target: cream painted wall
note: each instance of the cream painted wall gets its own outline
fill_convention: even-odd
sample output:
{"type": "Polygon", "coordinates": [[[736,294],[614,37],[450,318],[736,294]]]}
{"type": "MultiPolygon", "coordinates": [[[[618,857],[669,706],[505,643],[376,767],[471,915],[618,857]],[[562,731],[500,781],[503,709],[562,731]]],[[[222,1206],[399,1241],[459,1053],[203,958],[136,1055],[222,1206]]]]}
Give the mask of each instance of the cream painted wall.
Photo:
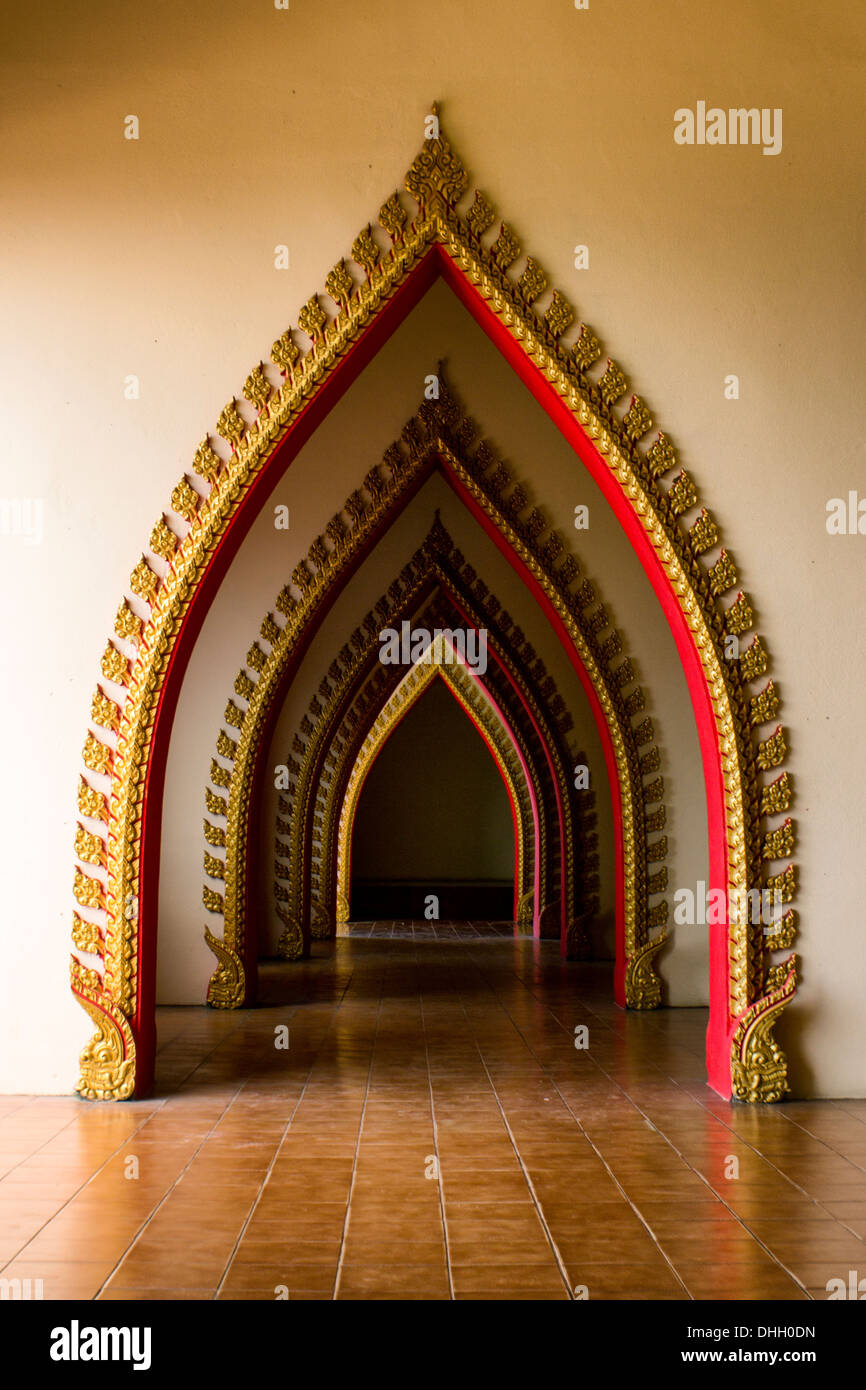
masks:
{"type": "MultiPolygon", "coordinates": [[[[68,1091],[90,1024],[67,994],[75,781],[98,660],[131,565],[205,429],[401,177],[420,142],[423,116],[435,96],[472,174],[632,376],[724,525],[769,645],[790,731],[799,836],[802,990],[778,1029],[800,1094],[866,1094],[866,959],[861,951],[858,871],[866,825],[859,744],[864,666],[861,625],[866,537],[827,535],[825,501],[864,485],[862,394],[853,389],[863,363],[862,195],[864,15],[845,1],[777,0],[601,4],[579,13],[562,0],[503,0],[495,9],[382,0],[373,16],[362,8],[294,5],[287,13],[233,3],[64,6],[54,1],[7,16],[2,73],[5,113],[3,222],[5,439],[0,496],[43,503],[43,543],[0,535],[5,785],[0,1090],[68,1091]],[[676,147],[672,113],[697,102],[783,108],[784,151],[770,159],[755,148],[676,147]],[[126,114],[141,116],[141,140],[122,140],[126,114]],[[722,381],[732,371],[740,377],[740,400],[725,400],[722,381]],[[273,247],[289,244],[291,269],[274,271],[273,247]],[[590,246],[590,270],[573,269],[575,244],[590,246]],[[140,377],[141,399],[123,399],[128,374],[140,377]]],[[[210,741],[226,696],[217,679],[198,716],[210,741]]],[[[665,758],[694,734],[660,720],[665,758]]],[[[485,423],[521,468],[517,441],[488,413],[485,423]]],[[[204,751],[188,750],[199,823],[204,751]]],[[[187,946],[190,966],[200,950],[201,909],[196,905],[187,946]]],[[[625,584],[611,603],[622,626],[630,625],[625,584]]],[[[225,651],[240,651],[241,622],[225,634],[225,651]]],[[[613,569],[592,564],[608,593],[613,569]]],[[[299,521],[321,524],[298,497],[299,521]]],[[[690,832],[679,811],[676,853],[690,832]]]]}

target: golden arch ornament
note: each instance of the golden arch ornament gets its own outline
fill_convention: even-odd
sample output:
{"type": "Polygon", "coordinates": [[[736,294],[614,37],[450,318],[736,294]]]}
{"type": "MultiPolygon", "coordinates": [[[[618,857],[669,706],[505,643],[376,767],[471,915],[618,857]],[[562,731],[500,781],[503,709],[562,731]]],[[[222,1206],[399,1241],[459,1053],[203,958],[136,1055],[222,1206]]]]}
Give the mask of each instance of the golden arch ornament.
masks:
{"type": "MultiPolygon", "coordinates": [[[[513,748],[509,749],[508,735],[497,713],[462,664],[454,659],[442,637],[437,635],[431,643],[425,658],[412,667],[384,706],[365,739],[350,775],[340,811],[337,834],[337,902],[348,905],[350,898],[349,874],[354,823],[361,792],[373,763],[394,729],[435,679],[442,678],[461,706],[488,735],[490,748],[507,788],[513,806],[520,807],[522,799],[517,788],[520,775],[520,763],[513,748]]],[[[521,825],[518,834],[518,873],[522,882],[525,857],[525,834],[521,825]]]]}
{"type": "Polygon", "coordinates": [[[785,1058],[771,1037],[772,1025],[795,991],[796,958],[771,963],[771,953],[792,945],[798,923],[791,907],[779,918],[767,943],[740,906],[749,891],[771,888],[786,906],[797,889],[793,863],[766,877],[764,870],[793,852],[794,826],[784,817],[792,797],[784,730],[774,724],[780,700],[772,680],[757,688],[769,668],[767,649],[757,636],[742,654],[727,643],[751,631],[755,615],[713,517],[699,506],[695,482],[679,465],[666,435],[643,447],[652,419],[646,403],[633,395],[623,412],[617,405],[628,393],[626,377],[613,358],[597,371],[602,347],[587,324],[569,341],[575,311],[531,256],[522,261],[519,240],[480,190],[465,208],[468,175],[441,128],[422,148],[404,180],[415,209],[394,192],[350,248],[353,267],[342,259],[297,316],[300,339],[289,329],[274,344],[270,356],[281,380],[260,362],[219,416],[216,430],[230,450],[204,439],[134,568],[103,657],[84,747],[75,848],[73,945],[72,988],[97,1025],[97,1035],[82,1055],[79,1089],[87,1097],[122,1099],[151,1085],[160,806],[169,732],[184,666],[219,578],[236,551],[264,492],[269,462],[286,466],[315,426],[316,417],[373,355],[382,337],[437,275],[445,278],[562,431],[615,510],[667,615],[694,701],[704,762],[710,829],[710,876],[731,902],[727,927],[711,938],[711,1019],[707,1050],[709,1081],[721,1094],[752,1101],[778,1100],[787,1088],[785,1058]]]}
{"type": "MultiPolygon", "coordinates": [[[[332,662],[333,685],[323,680],[312,701],[293,742],[293,751],[304,751],[290,787],[290,800],[283,799],[276,825],[275,849],[289,860],[285,866],[275,860],[275,873],[288,884],[274,883],[278,917],[285,923],[279,953],[295,959],[302,952],[307,899],[312,899],[312,860],[319,859],[315,899],[312,903],[312,936],[331,935],[335,920],[342,920],[326,863],[338,810],[331,797],[322,805],[322,789],[336,790],[347,761],[354,762],[360,750],[348,729],[366,731],[393,697],[405,673],[400,667],[384,667],[378,662],[380,625],[394,626],[396,619],[391,593],[379,601],[360,629],[367,641],[357,643],[357,664],[340,671],[332,662]],[[307,837],[312,841],[307,862],[307,837]],[[323,766],[323,754],[331,767],[323,766]]],[[[517,834],[516,885],[521,899],[534,900],[535,893],[536,838],[535,819],[543,816],[541,780],[537,766],[524,749],[525,770],[515,759],[516,734],[512,723],[506,737],[500,718],[494,718],[484,727],[493,745],[492,752],[508,788],[517,834]]],[[[398,604],[401,615],[421,594],[438,569],[431,563],[429,571],[420,568],[416,582],[398,604]]],[[[440,595],[435,589],[421,607],[418,621],[423,628],[438,624],[440,595]]],[[[430,554],[424,546],[419,554],[430,554]]]]}
{"type": "MultiPolygon", "coordinates": [[[[489,748],[507,788],[512,805],[518,809],[518,876],[522,883],[526,852],[524,823],[526,796],[518,791],[521,774],[520,762],[497,713],[461,664],[452,660],[438,636],[431,644],[428,658],[411,669],[382,708],[361,748],[359,757],[352,771],[340,811],[337,833],[337,902],[348,906],[350,899],[349,879],[351,848],[355,817],[362,788],[374,761],[396,726],[434,681],[441,678],[466,712],[474,719],[487,736],[489,748]]],[[[348,920],[348,913],[344,916],[338,911],[338,920],[348,920]]]]}
{"type": "MultiPolygon", "coordinates": [[[[482,614],[468,601],[465,588],[459,592],[462,612],[477,629],[488,624],[488,647],[496,658],[484,679],[508,714],[512,728],[523,728],[527,760],[533,768],[533,783],[539,790],[539,872],[540,902],[536,904],[539,935],[560,935],[566,930],[565,948],[569,958],[586,958],[591,947],[585,931],[598,910],[598,861],[594,793],[583,791],[574,803],[565,767],[588,763],[582,750],[569,751],[564,742],[563,727],[573,723],[562,701],[559,720],[548,718],[532,686],[532,672],[520,664],[514,644],[505,645],[499,624],[494,625],[490,606],[497,612],[501,606],[479,579],[489,608],[482,614]],[[540,754],[532,748],[532,735],[540,728],[546,744],[540,754]],[[495,679],[498,662],[505,669],[501,682],[495,679]]],[[[333,763],[320,774],[313,804],[310,879],[317,910],[312,922],[312,934],[330,935],[336,914],[334,832],[350,772],[357,760],[370,718],[349,730],[340,729],[335,740],[333,763]]],[[[453,624],[452,610],[445,607],[445,627],[453,624]]],[[[304,866],[296,863],[287,872],[302,872],[304,866]]],[[[453,567],[448,565],[449,583],[455,583],[453,567]]]]}
{"type": "MultiPolygon", "coordinates": [[[[651,967],[665,934],[648,935],[667,921],[667,900],[649,903],[667,888],[666,837],[649,843],[647,836],[665,826],[662,799],[664,788],[652,721],[643,715],[646,700],[622,641],[594,587],[536,506],[527,522],[520,520],[528,498],[486,440],[474,441],[475,428],[461,411],[440,369],[440,398],[424,404],[403,429],[401,441],[390,446],[343,506],[351,527],[339,512],[310,548],[309,565],[300,563],[274,605],[285,620],[281,627],[269,612],[259,632],[269,651],[254,642],[233,687],[242,704],[230,698],[223,718],[237,738],[220,729],[215,751],[232,762],[229,769],[212,760],[227,797],[205,789],[207,812],[226,823],[204,821],[206,843],[225,848],[224,862],[207,871],[224,880],[224,893],[205,884],[202,897],[207,910],[224,918],[221,942],[206,930],[206,939],[221,961],[208,993],[209,1003],[232,1008],[244,1000],[246,960],[252,970],[246,921],[246,856],[254,775],[263,732],[302,640],[366,546],[434,466],[441,466],[495,524],[497,532],[533,577],[568,636],[609,737],[623,841],[623,1002],[636,1009],[657,1007],[661,989],[651,967]]],[[[395,598],[415,580],[414,569],[407,565],[392,587],[395,598]]],[[[377,627],[371,614],[367,628],[377,627]]],[[[340,653],[339,664],[351,659],[340,653]]]]}
{"type": "MultiPolygon", "coordinates": [[[[275,816],[275,903],[278,917],[286,924],[285,949],[290,958],[298,957],[307,920],[312,938],[332,935],[337,914],[334,862],[334,830],[350,769],[358,758],[363,737],[402,677],[400,670],[378,662],[380,629],[397,627],[404,618],[424,628],[448,630],[464,625],[487,632],[488,651],[493,655],[483,681],[506,712],[511,730],[520,730],[521,747],[535,787],[539,824],[539,929],[543,933],[555,916],[567,929],[568,955],[586,954],[585,926],[598,910],[595,819],[593,795],[583,790],[573,802],[566,767],[587,761],[583,752],[568,749],[564,738],[574,721],[546,666],[483,579],[455,547],[437,515],[422,545],[353,633],[321,679],[296,729],[280,773],[286,779],[275,816]]],[[[534,876],[528,881],[525,865],[521,899],[532,900],[534,876]]],[[[523,820],[531,823],[532,810],[521,806],[523,820]]],[[[210,873],[214,860],[206,849],[205,868],[210,873]]],[[[216,866],[217,878],[225,874],[221,860],[216,866]]]]}

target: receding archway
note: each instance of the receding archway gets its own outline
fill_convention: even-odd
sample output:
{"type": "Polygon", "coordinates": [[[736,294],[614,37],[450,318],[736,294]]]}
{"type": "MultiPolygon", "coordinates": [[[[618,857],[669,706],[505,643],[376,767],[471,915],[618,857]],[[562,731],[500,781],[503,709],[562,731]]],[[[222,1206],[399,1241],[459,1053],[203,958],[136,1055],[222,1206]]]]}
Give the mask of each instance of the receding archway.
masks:
{"type": "MultiPolygon", "coordinates": [[[[786,1091],[785,1059],[771,1039],[771,1025],[795,990],[794,958],[768,967],[763,934],[745,913],[743,894],[770,887],[787,903],[795,890],[794,866],[764,880],[761,865],[788,853],[794,841],[790,824],[770,831],[761,818],[785,812],[792,792],[786,774],[764,783],[762,774],[780,766],[787,748],[781,728],[755,745],[751,731],[775,719],[779,701],[772,683],[753,695],[749,685],[767,671],[767,652],[757,638],[742,656],[728,646],[754,623],[745,594],[723,608],[721,597],[737,589],[736,567],[724,550],[709,570],[699,557],[719,546],[718,528],[705,512],[689,528],[679,519],[694,511],[698,497],[691,479],[682,471],[667,490],[660,480],[677,466],[671,443],[661,436],[645,454],[637,442],[650,430],[649,411],[636,397],[621,418],[613,408],[626,391],[625,377],[613,361],[598,380],[589,373],[601,350],[585,325],[572,352],[560,343],[574,313],[557,291],[541,317],[532,306],[547,290],[545,276],[530,258],[518,281],[509,275],[520,247],[505,223],[494,241],[481,240],[495,220],[492,207],[480,192],[464,217],[456,208],[469,183],[462,165],[442,135],[427,142],[405,181],[419,208],[412,221],[396,194],[382,207],[378,223],[392,240],[386,256],[368,225],[351,250],[367,279],[360,286],[341,261],[325,285],[338,313],[333,320],[315,296],[297,316],[312,346],[305,355],[290,332],[274,344],[272,358],[286,378],[277,395],[259,364],[245,383],[244,394],[259,413],[251,428],[232,401],[220,418],[219,429],[234,451],[225,463],[205,440],[193,464],[206,496],[185,477],[172,494],[173,527],[161,519],[131,580],[131,591],[149,607],[145,622],[124,601],[114,630],[126,647],[108,643],[91,721],[104,735],[88,734],[79,807],[92,826],[79,826],[74,892],[86,915],[75,920],[74,945],[95,960],[92,968],[73,958],[72,986],[98,1027],[82,1058],[81,1094],[95,1098],[122,1098],[150,1086],[160,804],[171,723],[184,667],[212,596],[246,532],[275,466],[285,468],[328,409],[436,276],[442,276],[501,350],[593,475],[618,516],[668,618],[692,695],[704,763],[710,833],[711,886],[731,905],[727,918],[711,933],[711,1023],[707,1047],[709,1081],[719,1092],[751,1100],[776,1100],[786,1091]]],[[[770,949],[790,946],[797,922],[790,910],[775,927],[770,949]]],[[[502,548],[514,544],[494,525],[489,532],[502,548]]],[[[485,508],[470,499],[483,525],[485,508]]]]}
{"type": "Polygon", "coordinates": [[[351,919],[471,919],[514,920],[515,846],[513,815],[507,791],[488,749],[443,682],[433,682],[392,732],[369,771],[357,803],[350,850],[349,899],[351,919]]]}
{"type": "MultiPolygon", "coordinates": [[[[524,778],[516,776],[520,813],[518,823],[524,846],[534,842],[535,865],[527,854],[520,854],[515,915],[521,902],[539,934],[559,936],[565,955],[582,957],[589,946],[583,934],[597,907],[593,832],[595,825],[594,794],[586,789],[572,793],[567,769],[573,761],[586,767],[586,755],[575,747],[573,758],[564,740],[574,721],[552,677],[526,637],[476,570],[464,560],[437,516],[423,544],[354,631],[317,682],[317,690],[296,726],[276,771],[281,788],[275,818],[275,908],[284,928],[279,952],[295,959],[309,937],[330,935],[338,918],[336,881],[340,877],[335,828],[350,772],[360,756],[364,738],[403,676],[399,666],[381,664],[380,627],[419,623],[414,630],[484,634],[484,674],[476,684],[489,692],[505,714],[509,736],[528,772],[532,791],[519,795],[524,778]]],[[[221,859],[204,849],[205,870],[217,883],[236,871],[234,858],[221,859]]],[[[244,971],[245,992],[233,991],[219,1002],[236,1005],[253,996],[248,970],[244,971]]],[[[213,887],[204,887],[205,904],[222,913],[223,900],[213,887]]],[[[229,921],[230,941],[238,953],[238,921],[229,921]]],[[[258,757],[264,756],[265,739],[260,737],[258,757]]],[[[208,806],[220,814],[219,803],[208,806]]]]}

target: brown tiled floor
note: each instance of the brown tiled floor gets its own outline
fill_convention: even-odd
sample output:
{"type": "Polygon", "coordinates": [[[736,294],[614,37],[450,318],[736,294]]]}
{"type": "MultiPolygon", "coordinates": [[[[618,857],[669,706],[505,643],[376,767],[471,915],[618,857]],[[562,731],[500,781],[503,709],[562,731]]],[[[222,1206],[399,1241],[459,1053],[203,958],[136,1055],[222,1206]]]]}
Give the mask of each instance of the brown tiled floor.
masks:
{"type": "Polygon", "coordinates": [[[717,1099],[703,1082],[703,1009],[624,1015],[609,1002],[609,966],[562,965],[557,946],[454,924],[454,933],[396,933],[391,923],[317,946],[314,961],[263,970],[265,1007],[233,1014],[203,1009],[161,1009],[157,1099],[104,1107],[62,1098],[0,1097],[0,1278],[41,1279],[45,1298],[158,1299],[358,1299],[569,1299],[583,1286],[591,1299],[825,1299],[828,1278],[866,1275],[866,1100],[736,1107],[717,1099]],[[589,1050],[573,1046],[578,1023],[589,1026],[589,1050]],[[279,1024],[289,1026],[289,1049],[274,1046],[279,1024]]]}

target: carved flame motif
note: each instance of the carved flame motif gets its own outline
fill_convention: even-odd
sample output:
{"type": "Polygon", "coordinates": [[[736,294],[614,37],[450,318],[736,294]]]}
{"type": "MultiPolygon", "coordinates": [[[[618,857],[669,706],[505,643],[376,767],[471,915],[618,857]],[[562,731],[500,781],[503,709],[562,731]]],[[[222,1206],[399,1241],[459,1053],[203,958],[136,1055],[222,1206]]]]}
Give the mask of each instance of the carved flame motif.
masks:
{"type": "MultiPolygon", "coordinates": [[[[437,242],[492,309],[581,424],[648,537],[684,615],[702,665],[720,746],[729,750],[721,764],[728,838],[728,882],[732,890],[759,886],[766,786],[761,774],[778,766],[788,744],[781,729],[756,750],[750,730],[748,681],[766,670],[766,652],[754,645],[737,661],[725,649],[726,638],[747,632],[755,620],[747,594],[721,600],[681,518],[699,503],[695,486],[683,471],[668,489],[663,479],[677,467],[676,450],[662,433],[645,451],[635,442],[644,414],[620,417],[616,403],[625,392],[619,377],[609,376],[604,391],[589,376],[599,355],[595,335],[583,328],[573,351],[555,340],[559,310],[545,323],[523,294],[511,269],[520,253],[519,243],[504,221],[491,247],[482,243],[479,229],[494,225],[489,203],[477,200],[467,222],[458,208],[468,184],[466,171],[440,129],[423,147],[407,176],[406,189],[419,206],[411,214],[395,193],[383,204],[378,223],[393,246],[373,264],[367,246],[364,278],[356,283],[335,320],[314,294],[296,320],[313,341],[304,351],[289,334],[277,340],[274,359],[287,378],[248,425],[232,400],[220,417],[217,430],[232,447],[231,464],[220,464],[207,441],[196,457],[206,484],[231,469],[232,487],[215,488],[190,520],[182,546],[163,521],[156,524],[150,554],[158,557],[156,569],[143,555],[131,576],[130,589],[149,609],[129,672],[115,755],[107,742],[89,734],[84,761],[90,772],[112,778],[105,837],[108,849],[104,980],[99,984],[74,975],[73,987],[98,1024],[98,1033],[83,1065],[82,1094],[129,1095],[135,1048],[107,1042],[136,1011],[138,932],[125,913],[138,892],[143,814],[142,777],[147,768],[156,710],[185,609],[194,597],[216,547],[266,459],[300,408],[308,403],[427,249],[437,242]]],[[[764,1000],[764,942],[746,922],[733,921],[728,942],[731,1016],[738,1017],[764,1000]]],[[[242,760],[255,722],[246,717],[236,739],[221,731],[218,755],[242,760]]],[[[768,1047],[750,1052],[751,1070],[775,1075],[785,1062],[768,1047]]],[[[611,674],[611,688],[628,701],[636,681],[627,658],[611,674]]],[[[354,526],[362,525],[368,502],[357,492],[344,508],[354,526]]],[[[749,1098],[774,1098],[781,1089],[776,1083],[745,1086],[749,1098]]],[[[281,627],[269,616],[261,630],[265,643],[281,642],[281,627]]],[[[544,543],[528,556],[540,566],[544,543]]],[[[414,459],[411,433],[402,441],[414,459]]],[[[790,979],[780,1008],[794,991],[790,979]]],[[[513,526],[506,509],[499,524],[513,526]]],[[[243,802],[244,787],[231,792],[243,802]]]]}

